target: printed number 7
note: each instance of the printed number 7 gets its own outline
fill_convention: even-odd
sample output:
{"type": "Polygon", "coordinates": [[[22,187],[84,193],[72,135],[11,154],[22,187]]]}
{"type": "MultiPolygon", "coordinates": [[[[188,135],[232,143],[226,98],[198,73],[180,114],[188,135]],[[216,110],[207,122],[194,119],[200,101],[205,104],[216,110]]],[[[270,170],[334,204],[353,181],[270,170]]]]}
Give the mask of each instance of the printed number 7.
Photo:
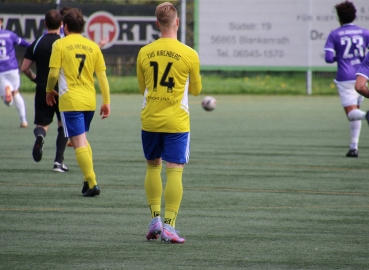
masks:
{"type": "Polygon", "coordinates": [[[83,69],[86,57],[86,55],[84,54],[76,54],[76,58],[81,58],[81,60],[78,71],[78,74],[77,78],[80,79],[82,70],[83,69]]]}

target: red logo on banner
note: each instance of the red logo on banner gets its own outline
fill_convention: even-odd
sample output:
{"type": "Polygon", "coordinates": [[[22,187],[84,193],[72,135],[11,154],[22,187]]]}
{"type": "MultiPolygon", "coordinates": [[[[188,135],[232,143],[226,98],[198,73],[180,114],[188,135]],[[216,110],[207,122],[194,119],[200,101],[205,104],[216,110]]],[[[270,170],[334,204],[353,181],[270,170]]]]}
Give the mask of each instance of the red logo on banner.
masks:
{"type": "Polygon", "coordinates": [[[119,27],[113,15],[107,12],[103,11],[98,12],[94,13],[88,18],[86,25],[85,32],[88,38],[98,43],[103,39],[108,38],[108,42],[106,44],[103,48],[104,49],[111,47],[117,39],[119,32],[119,27]]]}

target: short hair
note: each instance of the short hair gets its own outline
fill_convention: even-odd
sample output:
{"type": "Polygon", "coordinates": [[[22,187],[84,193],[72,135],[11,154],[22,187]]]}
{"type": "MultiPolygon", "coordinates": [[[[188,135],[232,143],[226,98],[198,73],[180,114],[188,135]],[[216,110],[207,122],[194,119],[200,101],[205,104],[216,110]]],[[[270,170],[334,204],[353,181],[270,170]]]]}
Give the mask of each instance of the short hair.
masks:
{"type": "Polygon", "coordinates": [[[356,9],[353,3],[348,1],[345,1],[335,6],[337,13],[338,16],[342,24],[345,24],[350,23],[354,21],[356,17],[356,9]]]}
{"type": "Polygon", "coordinates": [[[45,15],[45,21],[46,27],[50,30],[56,30],[61,26],[62,18],[61,14],[57,10],[53,9],[55,10],[49,10],[45,15]]]}
{"type": "Polygon", "coordinates": [[[71,32],[78,33],[82,33],[85,23],[84,18],[80,9],[76,8],[71,8],[63,17],[63,25],[68,25],[68,30],[71,32]]]}
{"type": "Polygon", "coordinates": [[[164,2],[156,7],[155,14],[158,21],[161,26],[167,27],[171,25],[175,20],[177,17],[177,12],[176,8],[172,4],[168,2],[164,2]]]}
{"type": "Polygon", "coordinates": [[[71,7],[66,6],[66,7],[61,8],[59,11],[59,13],[63,16],[73,8],[71,7]]]}

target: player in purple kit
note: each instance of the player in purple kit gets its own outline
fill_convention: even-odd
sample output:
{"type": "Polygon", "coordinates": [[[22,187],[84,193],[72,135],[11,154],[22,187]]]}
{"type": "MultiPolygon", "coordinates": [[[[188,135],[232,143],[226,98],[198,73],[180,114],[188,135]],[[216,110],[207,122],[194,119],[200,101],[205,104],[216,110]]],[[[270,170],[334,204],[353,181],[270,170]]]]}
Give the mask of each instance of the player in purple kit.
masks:
{"type": "Polygon", "coordinates": [[[26,118],[26,111],[25,104],[23,98],[19,93],[20,79],[18,65],[18,61],[17,61],[14,47],[15,45],[26,47],[30,44],[12,32],[7,30],[2,30],[2,24],[3,20],[0,18],[0,95],[5,104],[9,106],[14,103],[20,117],[20,127],[25,129],[28,125],[26,118]]]}
{"type": "Polygon", "coordinates": [[[346,156],[349,157],[358,157],[358,145],[361,128],[361,120],[366,120],[366,113],[359,108],[364,98],[355,91],[355,87],[356,73],[365,56],[365,50],[369,45],[369,30],[357,26],[352,23],[356,17],[356,9],[352,2],[345,1],[335,6],[339,20],[341,26],[330,33],[327,40],[324,48],[325,52],[325,62],[330,63],[337,62],[337,72],[335,81],[341,101],[343,107],[350,122],[351,140],[350,148],[346,156]]]}
{"type": "MultiPolygon", "coordinates": [[[[355,86],[356,91],[366,98],[369,98],[369,91],[367,83],[368,83],[369,79],[369,54],[367,54],[358,71],[356,74],[357,76],[355,86]]],[[[369,115],[367,112],[367,119],[369,123],[369,115]]]]}

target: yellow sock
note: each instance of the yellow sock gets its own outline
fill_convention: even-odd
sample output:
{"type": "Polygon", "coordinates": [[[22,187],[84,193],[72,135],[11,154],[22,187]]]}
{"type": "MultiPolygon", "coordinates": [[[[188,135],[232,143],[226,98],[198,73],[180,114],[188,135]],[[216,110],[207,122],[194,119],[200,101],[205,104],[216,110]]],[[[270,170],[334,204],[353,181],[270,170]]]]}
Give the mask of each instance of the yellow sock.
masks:
{"type": "Polygon", "coordinates": [[[88,150],[88,147],[80,147],[75,149],[75,154],[77,162],[84,176],[85,181],[87,181],[89,185],[90,190],[91,189],[96,185],[97,185],[96,178],[93,168],[93,165],[92,158],[88,150]]]}
{"type": "Polygon", "coordinates": [[[166,171],[167,181],[164,193],[165,207],[165,212],[164,223],[168,224],[175,227],[175,221],[179,210],[182,197],[183,193],[182,178],[183,168],[167,168],[166,171]]]}
{"type": "Polygon", "coordinates": [[[162,189],[162,185],[161,174],[162,166],[147,165],[147,168],[145,180],[145,188],[147,201],[150,208],[152,218],[153,217],[160,216],[161,206],[162,189]]]}
{"type": "Polygon", "coordinates": [[[152,204],[153,205],[149,205],[151,213],[151,216],[152,218],[160,216],[161,212],[161,206],[160,204],[156,205],[152,204]]]}
{"type": "MultiPolygon", "coordinates": [[[[88,141],[86,140],[88,151],[92,159],[92,149],[88,141]]],[[[86,178],[84,178],[84,182],[87,182],[86,178]]]]}
{"type": "Polygon", "coordinates": [[[88,151],[91,157],[91,159],[93,159],[92,150],[92,149],[88,141],[86,140],[88,151]]]}
{"type": "Polygon", "coordinates": [[[172,225],[170,226],[175,227],[175,222],[177,214],[177,212],[176,212],[165,210],[165,214],[164,223],[167,224],[172,225]]]}

